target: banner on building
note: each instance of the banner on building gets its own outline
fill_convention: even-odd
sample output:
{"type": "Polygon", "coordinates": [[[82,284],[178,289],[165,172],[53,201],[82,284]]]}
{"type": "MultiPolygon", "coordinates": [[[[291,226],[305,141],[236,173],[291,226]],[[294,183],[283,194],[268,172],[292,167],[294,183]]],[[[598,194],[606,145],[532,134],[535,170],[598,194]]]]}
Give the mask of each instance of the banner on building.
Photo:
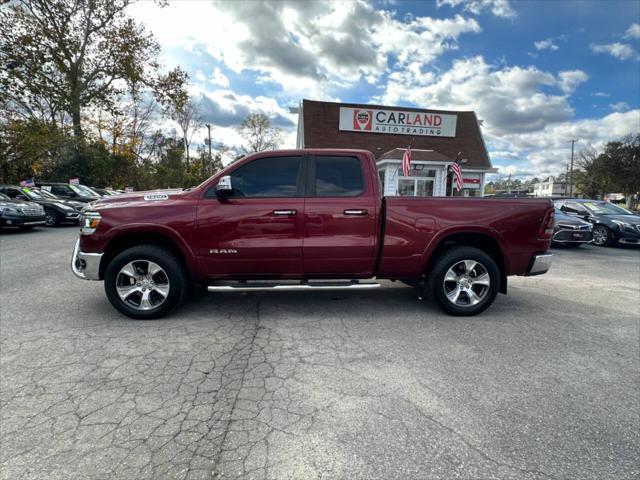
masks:
{"type": "Polygon", "coordinates": [[[456,115],[428,112],[393,110],[383,110],[360,108],[340,107],[339,130],[369,133],[396,134],[423,136],[455,137],[457,117],[456,115]]]}
{"type": "Polygon", "coordinates": [[[470,189],[479,189],[481,184],[480,173],[466,173],[462,172],[463,188],[470,189]]]}

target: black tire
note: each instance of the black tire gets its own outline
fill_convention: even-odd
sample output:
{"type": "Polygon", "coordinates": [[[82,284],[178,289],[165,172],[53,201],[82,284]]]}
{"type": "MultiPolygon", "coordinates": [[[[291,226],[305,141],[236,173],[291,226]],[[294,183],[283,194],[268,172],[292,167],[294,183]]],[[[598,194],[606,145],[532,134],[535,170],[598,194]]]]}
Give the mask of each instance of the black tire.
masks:
{"type": "Polygon", "coordinates": [[[602,246],[602,247],[610,245],[612,238],[611,232],[607,226],[601,225],[596,225],[593,230],[593,244],[598,246],[602,246]]]}
{"type": "MultiPolygon", "coordinates": [[[[472,316],[480,313],[490,306],[496,298],[499,289],[500,279],[500,271],[494,260],[483,251],[472,247],[462,246],[456,246],[447,249],[431,268],[428,275],[425,294],[436,301],[441,309],[450,315],[459,316],[472,316]],[[460,305],[452,303],[447,296],[445,281],[445,276],[449,270],[457,266],[464,260],[472,260],[481,265],[474,268],[474,272],[470,272],[468,276],[473,279],[473,274],[481,272],[486,273],[489,279],[489,286],[478,285],[469,287],[476,290],[472,292],[480,295],[480,301],[476,304],[460,305]]],[[[472,298],[462,290],[461,294],[470,303],[472,298]]]]}
{"type": "Polygon", "coordinates": [[[162,318],[185,300],[189,293],[190,280],[186,268],[180,260],[170,250],[154,245],[141,245],[122,251],[109,264],[105,273],[104,286],[107,297],[114,308],[123,314],[131,318],[144,320],[162,318]],[[157,306],[148,310],[142,310],[135,308],[120,298],[117,290],[119,273],[125,265],[135,261],[148,262],[154,262],[162,268],[168,280],[169,291],[164,301],[157,306]]]}
{"type": "Polygon", "coordinates": [[[45,213],[45,225],[48,227],[56,227],[60,225],[62,220],[61,216],[58,212],[51,210],[46,210],[45,213]]]}

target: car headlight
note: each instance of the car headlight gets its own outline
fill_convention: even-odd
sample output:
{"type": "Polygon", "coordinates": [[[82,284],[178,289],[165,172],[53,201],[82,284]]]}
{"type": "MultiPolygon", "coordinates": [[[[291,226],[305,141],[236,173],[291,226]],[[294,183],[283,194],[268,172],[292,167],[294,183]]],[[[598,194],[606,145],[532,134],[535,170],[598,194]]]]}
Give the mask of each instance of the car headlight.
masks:
{"type": "Polygon", "coordinates": [[[95,232],[99,225],[101,221],[101,215],[97,212],[92,211],[88,211],[82,213],[80,224],[80,231],[81,235],[90,235],[95,232]]]}
{"type": "Polygon", "coordinates": [[[619,226],[620,230],[629,229],[633,230],[633,225],[630,223],[625,222],[620,220],[611,220],[611,221],[619,226]]]}
{"type": "Polygon", "coordinates": [[[0,212],[13,213],[18,214],[20,213],[17,208],[6,206],[0,206],[0,212]]]}
{"type": "Polygon", "coordinates": [[[60,203],[56,202],[55,205],[64,210],[68,211],[72,211],[75,210],[71,207],[67,205],[60,203]]]}

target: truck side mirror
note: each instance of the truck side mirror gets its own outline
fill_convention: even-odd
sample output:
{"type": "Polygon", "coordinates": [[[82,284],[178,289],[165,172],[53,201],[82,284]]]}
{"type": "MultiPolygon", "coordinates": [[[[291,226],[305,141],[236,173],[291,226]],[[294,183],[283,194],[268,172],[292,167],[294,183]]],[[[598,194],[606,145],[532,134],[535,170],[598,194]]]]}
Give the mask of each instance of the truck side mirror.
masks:
{"type": "Polygon", "coordinates": [[[231,176],[226,175],[220,178],[216,187],[216,193],[220,195],[230,194],[233,190],[231,179],[231,176]]]}

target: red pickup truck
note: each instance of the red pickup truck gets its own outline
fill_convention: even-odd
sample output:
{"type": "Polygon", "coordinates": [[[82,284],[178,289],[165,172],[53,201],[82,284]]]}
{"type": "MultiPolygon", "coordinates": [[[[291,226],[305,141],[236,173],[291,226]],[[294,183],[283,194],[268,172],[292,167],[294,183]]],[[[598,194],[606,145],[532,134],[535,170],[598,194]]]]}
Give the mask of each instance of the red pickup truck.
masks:
{"type": "Polygon", "coordinates": [[[367,151],[338,149],[309,149],[264,152],[248,155],[193,189],[141,192],[100,199],[86,207],[70,267],[79,278],[104,281],[106,295],[115,308],[131,318],[160,318],[181,302],[195,285],[206,285],[210,292],[285,290],[367,289],[379,287],[378,279],[400,280],[421,288],[447,312],[454,315],[472,315],[481,312],[493,302],[498,292],[506,293],[508,275],[535,275],[547,272],[551,262],[549,250],[554,224],[554,207],[549,199],[483,199],[452,197],[383,197],[373,154],[367,151]]]}

